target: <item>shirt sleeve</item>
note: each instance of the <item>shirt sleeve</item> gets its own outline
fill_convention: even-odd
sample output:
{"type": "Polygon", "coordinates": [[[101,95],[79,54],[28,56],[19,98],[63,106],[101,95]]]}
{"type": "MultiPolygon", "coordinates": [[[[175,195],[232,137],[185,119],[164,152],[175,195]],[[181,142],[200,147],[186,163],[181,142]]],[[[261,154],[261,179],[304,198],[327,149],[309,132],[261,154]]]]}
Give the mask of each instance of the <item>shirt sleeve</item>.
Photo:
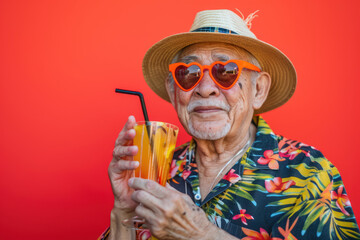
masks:
{"type": "Polygon", "coordinates": [[[337,169],[333,166],[329,169],[320,171],[308,180],[306,185],[302,190],[294,205],[289,210],[274,226],[272,230],[272,237],[276,239],[352,239],[360,239],[359,229],[348,197],[346,193],[342,179],[337,169]]]}

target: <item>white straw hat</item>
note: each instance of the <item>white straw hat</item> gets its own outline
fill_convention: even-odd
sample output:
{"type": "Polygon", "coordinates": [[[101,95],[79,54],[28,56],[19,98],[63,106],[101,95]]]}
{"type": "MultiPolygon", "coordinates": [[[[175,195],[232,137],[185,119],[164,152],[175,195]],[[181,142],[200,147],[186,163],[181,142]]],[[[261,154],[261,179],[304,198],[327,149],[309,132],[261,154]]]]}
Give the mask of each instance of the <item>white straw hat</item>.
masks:
{"type": "Polygon", "coordinates": [[[168,67],[176,54],[182,49],[192,44],[204,42],[217,42],[226,43],[238,46],[250,52],[259,62],[262,70],[269,73],[272,79],[271,86],[268,97],[261,108],[255,111],[256,115],[276,108],[288,101],[295,91],[296,85],[296,74],[295,69],[291,62],[281,51],[267,43],[259,40],[256,37],[248,28],[254,15],[253,13],[245,20],[240,16],[229,10],[207,10],[197,13],[193,24],[189,32],[182,33],[173,35],[165,38],[153,45],[146,53],[143,60],[143,74],[147,83],[154,92],[166,101],[170,101],[165,86],[165,81],[169,73],[168,67]]]}

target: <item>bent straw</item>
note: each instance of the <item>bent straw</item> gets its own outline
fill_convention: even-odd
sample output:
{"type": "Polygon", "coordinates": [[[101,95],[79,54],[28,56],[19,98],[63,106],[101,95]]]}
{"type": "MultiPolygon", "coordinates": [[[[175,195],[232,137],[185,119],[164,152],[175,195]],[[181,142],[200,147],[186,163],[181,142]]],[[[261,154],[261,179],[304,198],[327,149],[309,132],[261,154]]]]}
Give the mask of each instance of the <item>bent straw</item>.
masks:
{"type": "Polygon", "coordinates": [[[150,134],[151,126],[150,124],[149,126],[149,120],[148,116],[144,99],[143,94],[140,92],[127,90],[121,89],[116,88],[115,91],[117,93],[121,93],[133,95],[137,95],[140,99],[141,104],[144,118],[145,122],[145,124],[147,131],[147,135],[151,144],[151,146],[154,144],[152,140],[152,138],[150,134]]]}
{"type": "Polygon", "coordinates": [[[116,88],[115,91],[117,93],[121,93],[133,95],[137,95],[140,99],[141,104],[143,113],[144,119],[146,122],[149,122],[149,120],[144,99],[143,94],[139,92],[135,91],[133,91],[121,89],[116,88]]]}
{"type": "MultiPolygon", "coordinates": [[[[133,95],[137,95],[140,99],[142,108],[143,114],[145,120],[145,124],[147,132],[147,135],[150,143],[151,149],[155,150],[154,149],[154,142],[151,133],[151,125],[149,124],[149,120],[148,116],[144,99],[143,94],[139,92],[121,89],[116,88],[115,91],[117,93],[121,93],[133,95]]],[[[153,162],[155,166],[153,166],[154,170],[156,170],[158,169],[157,160],[153,160],[153,162]]],[[[156,155],[154,155],[154,158],[156,158],[156,155]]],[[[158,175],[158,173],[155,174],[158,175]]],[[[150,163],[149,166],[151,165],[150,163]]]]}

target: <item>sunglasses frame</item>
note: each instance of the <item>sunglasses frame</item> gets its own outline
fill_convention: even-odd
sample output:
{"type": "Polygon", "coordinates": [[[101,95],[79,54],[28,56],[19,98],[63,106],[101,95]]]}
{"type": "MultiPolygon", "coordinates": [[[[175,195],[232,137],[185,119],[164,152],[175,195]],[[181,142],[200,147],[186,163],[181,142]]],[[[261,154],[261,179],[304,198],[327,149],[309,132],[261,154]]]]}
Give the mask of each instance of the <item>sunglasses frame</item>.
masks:
{"type": "Polygon", "coordinates": [[[236,60],[232,59],[234,60],[229,60],[225,62],[220,61],[216,61],[214,62],[210,65],[201,65],[200,63],[194,62],[187,64],[182,62],[174,63],[169,65],[169,70],[172,74],[173,78],[177,85],[180,89],[186,92],[191,90],[197,86],[202,79],[204,74],[204,70],[207,69],[212,80],[221,88],[227,90],[233,87],[238,80],[240,76],[243,69],[244,68],[255,71],[260,72],[261,72],[261,69],[254,65],[248,62],[241,60],[236,60]],[[212,74],[212,69],[216,64],[220,64],[224,66],[228,64],[229,63],[234,63],[238,66],[239,70],[238,75],[234,81],[229,87],[225,87],[218,83],[214,76],[212,74]],[[199,67],[201,71],[201,74],[198,81],[190,88],[188,89],[183,88],[179,83],[175,76],[175,72],[177,68],[177,67],[182,66],[188,67],[192,66],[195,65],[199,67]]]}

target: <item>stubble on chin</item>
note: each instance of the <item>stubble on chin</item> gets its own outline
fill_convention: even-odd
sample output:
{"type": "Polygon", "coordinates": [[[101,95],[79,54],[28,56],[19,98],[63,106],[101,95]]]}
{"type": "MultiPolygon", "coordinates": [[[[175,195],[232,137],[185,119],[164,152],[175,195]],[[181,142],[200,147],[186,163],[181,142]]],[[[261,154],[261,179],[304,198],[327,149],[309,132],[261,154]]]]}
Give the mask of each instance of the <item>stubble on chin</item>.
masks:
{"type": "Polygon", "coordinates": [[[211,128],[212,123],[202,123],[201,130],[194,127],[191,120],[190,120],[188,125],[189,133],[195,138],[205,140],[216,140],[220,139],[224,137],[229,133],[231,126],[231,125],[228,121],[222,128],[218,130],[213,130],[215,129],[211,128]]]}

